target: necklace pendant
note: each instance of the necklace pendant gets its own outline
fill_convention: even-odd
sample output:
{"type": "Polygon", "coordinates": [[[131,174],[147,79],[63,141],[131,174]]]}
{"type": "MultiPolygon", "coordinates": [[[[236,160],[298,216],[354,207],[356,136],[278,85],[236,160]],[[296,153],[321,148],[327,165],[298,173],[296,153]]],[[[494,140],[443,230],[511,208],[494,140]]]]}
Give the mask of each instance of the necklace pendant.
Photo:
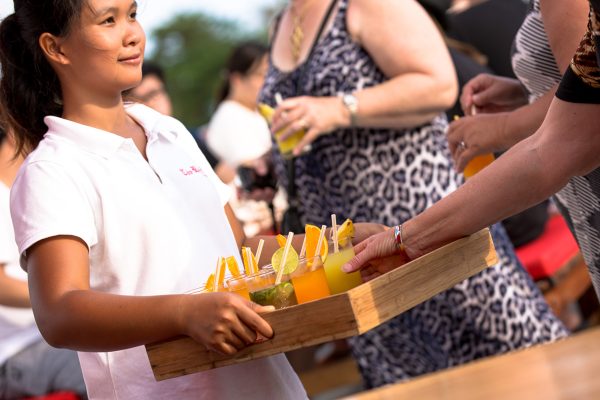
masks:
{"type": "Polygon", "coordinates": [[[294,28],[290,37],[291,49],[292,55],[296,63],[299,59],[300,55],[301,47],[304,37],[304,33],[300,25],[296,25],[294,28]]]}

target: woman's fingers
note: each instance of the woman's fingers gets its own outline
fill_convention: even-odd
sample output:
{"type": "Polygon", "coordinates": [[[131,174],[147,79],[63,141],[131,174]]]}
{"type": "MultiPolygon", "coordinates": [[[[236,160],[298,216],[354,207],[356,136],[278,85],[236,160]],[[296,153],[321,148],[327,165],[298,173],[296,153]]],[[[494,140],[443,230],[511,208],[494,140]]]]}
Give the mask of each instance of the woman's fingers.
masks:
{"type": "Polygon", "coordinates": [[[299,106],[289,107],[291,106],[281,106],[277,108],[276,114],[274,114],[271,126],[271,131],[274,133],[278,132],[287,128],[294,123],[298,121],[304,112],[303,108],[299,106]]]}
{"type": "Polygon", "coordinates": [[[293,150],[293,154],[296,156],[300,155],[305,147],[311,143],[319,136],[321,132],[317,129],[313,127],[313,128],[308,129],[308,130],[293,150]]]}
{"type": "Polygon", "coordinates": [[[255,332],[264,337],[269,338],[273,338],[273,331],[270,325],[262,318],[257,314],[260,312],[269,312],[275,309],[272,307],[264,307],[252,302],[247,302],[247,307],[240,308],[239,317],[242,322],[248,327],[255,332]]]}

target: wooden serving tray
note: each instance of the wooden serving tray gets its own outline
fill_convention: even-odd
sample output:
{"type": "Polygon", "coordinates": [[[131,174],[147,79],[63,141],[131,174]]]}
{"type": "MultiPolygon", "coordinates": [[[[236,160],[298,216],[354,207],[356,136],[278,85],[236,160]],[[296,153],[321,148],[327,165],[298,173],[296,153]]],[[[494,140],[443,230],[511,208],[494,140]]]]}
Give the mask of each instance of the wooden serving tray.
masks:
{"type": "Polygon", "coordinates": [[[247,361],[304,347],[361,334],[381,324],[496,263],[497,257],[488,228],[458,240],[347,292],[311,302],[263,314],[264,318],[272,327],[276,335],[270,340],[251,346],[239,352],[234,356],[225,356],[208,350],[188,337],[183,336],[146,345],[148,355],[155,377],[158,381],[247,361]]]}

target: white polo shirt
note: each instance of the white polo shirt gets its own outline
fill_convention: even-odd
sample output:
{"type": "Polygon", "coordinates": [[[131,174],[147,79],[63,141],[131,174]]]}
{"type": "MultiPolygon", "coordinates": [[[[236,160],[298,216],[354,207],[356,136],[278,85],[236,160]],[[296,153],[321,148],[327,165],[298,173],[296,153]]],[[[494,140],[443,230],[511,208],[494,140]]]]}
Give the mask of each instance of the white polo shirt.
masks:
{"type": "MultiPolygon", "coordinates": [[[[239,255],[236,243],[223,209],[231,193],[217,178],[191,136],[180,122],[141,105],[132,105],[126,111],[145,129],[148,140],[146,149],[148,162],[142,157],[132,140],[56,117],[45,117],[49,129],[35,151],[26,159],[13,186],[11,197],[11,209],[19,251],[22,255],[35,242],[57,235],[71,235],[81,238],[89,247],[90,283],[93,290],[126,295],[155,295],[181,293],[200,286],[214,269],[219,256],[239,255]]],[[[306,394],[296,375],[282,355],[159,382],[154,380],[144,347],[103,353],[79,353],[89,397],[97,399],[263,399],[267,398],[286,399],[305,398],[306,394]]]]}

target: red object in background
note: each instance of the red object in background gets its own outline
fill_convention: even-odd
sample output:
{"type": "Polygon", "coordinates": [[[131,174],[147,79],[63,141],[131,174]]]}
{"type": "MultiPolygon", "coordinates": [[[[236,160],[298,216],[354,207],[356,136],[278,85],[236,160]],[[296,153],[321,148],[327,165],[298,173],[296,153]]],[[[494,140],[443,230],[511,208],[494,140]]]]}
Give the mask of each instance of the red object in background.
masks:
{"type": "Polygon", "coordinates": [[[551,277],[572,258],[579,252],[578,246],[562,215],[555,215],[550,218],[542,235],[533,241],[515,249],[519,259],[534,280],[538,280],[551,277]]]}
{"type": "Polygon", "coordinates": [[[57,392],[41,396],[31,397],[29,397],[22,400],[80,400],[79,396],[73,392],[61,391],[62,392],[57,392]]]}

